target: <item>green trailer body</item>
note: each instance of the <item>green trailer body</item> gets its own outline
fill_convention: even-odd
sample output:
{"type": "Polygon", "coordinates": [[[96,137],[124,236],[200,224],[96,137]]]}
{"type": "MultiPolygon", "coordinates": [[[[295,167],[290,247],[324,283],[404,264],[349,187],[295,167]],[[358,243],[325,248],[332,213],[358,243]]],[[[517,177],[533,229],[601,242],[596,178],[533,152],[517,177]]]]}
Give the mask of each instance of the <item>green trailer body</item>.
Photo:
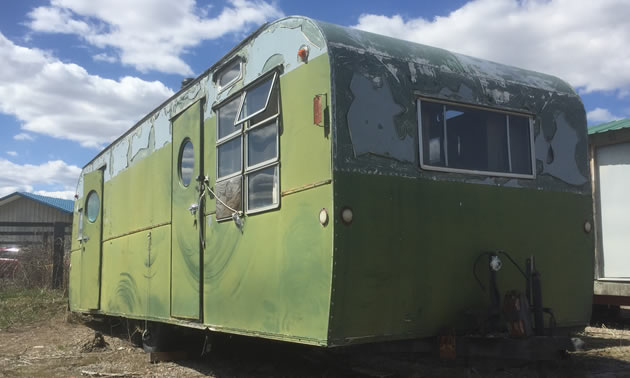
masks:
{"type": "MultiPolygon", "coordinates": [[[[589,321],[593,288],[593,234],[584,230],[585,222],[592,222],[592,204],[587,161],[586,117],[582,103],[570,86],[554,77],[463,56],[438,49],[298,17],[289,17],[264,26],[137,124],[84,167],[78,184],[70,270],[70,310],[110,315],[323,346],[333,346],[430,336],[445,327],[470,328],[467,310],[488,305],[488,296],[477,284],[472,270],[482,252],[504,250],[520,264],[532,255],[542,276],[544,305],[553,309],[558,327],[581,327],[589,321]],[[448,109],[460,109],[453,116],[485,111],[506,124],[509,162],[500,170],[452,169],[443,161],[423,159],[423,146],[439,153],[450,143],[442,113],[444,140],[423,141],[421,109],[448,109]],[[517,160],[509,134],[524,119],[525,147],[532,161],[517,160]]],[[[497,280],[501,289],[525,287],[517,269],[505,264],[497,280]]],[[[454,158],[470,146],[459,140],[458,152],[441,153],[454,158]]],[[[485,280],[482,267],[476,274],[485,280]]]]}

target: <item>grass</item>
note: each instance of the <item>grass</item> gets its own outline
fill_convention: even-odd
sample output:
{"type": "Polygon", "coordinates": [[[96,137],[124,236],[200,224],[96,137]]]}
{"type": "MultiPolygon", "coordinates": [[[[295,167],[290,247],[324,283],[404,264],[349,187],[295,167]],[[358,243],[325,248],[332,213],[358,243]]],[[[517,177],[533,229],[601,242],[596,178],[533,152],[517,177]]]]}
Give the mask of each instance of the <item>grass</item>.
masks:
{"type": "Polygon", "coordinates": [[[67,306],[67,297],[64,297],[64,290],[58,290],[34,288],[27,288],[11,287],[0,287],[0,330],[4,330],[11,327],[24,325],[52,318],[55,316],[64,312],[67,306]]]}

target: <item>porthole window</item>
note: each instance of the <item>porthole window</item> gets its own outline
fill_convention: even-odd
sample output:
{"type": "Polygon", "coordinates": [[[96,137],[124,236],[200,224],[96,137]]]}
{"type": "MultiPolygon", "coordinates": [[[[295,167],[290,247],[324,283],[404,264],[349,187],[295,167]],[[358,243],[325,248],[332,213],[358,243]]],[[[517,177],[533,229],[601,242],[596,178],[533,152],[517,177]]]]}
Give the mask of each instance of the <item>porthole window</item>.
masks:
{"type": "Polygon", "coordinates": [[[86,213],[88,219],[90,223],[94,223],[96,220],[99,213],[100,205],[100,201],[98,195],[96,191],[91,191],[88,195],[86,203],[87,212],[86,213]]]}
{"type": "Polygon", "coordinates": [[[194,170],[194,151],[192,142],[187,138],[182,144],[182,146],[180,150],[178,166],[179,172],[180,181],[184,187],[188,187],[192,179],[194,170]]]}

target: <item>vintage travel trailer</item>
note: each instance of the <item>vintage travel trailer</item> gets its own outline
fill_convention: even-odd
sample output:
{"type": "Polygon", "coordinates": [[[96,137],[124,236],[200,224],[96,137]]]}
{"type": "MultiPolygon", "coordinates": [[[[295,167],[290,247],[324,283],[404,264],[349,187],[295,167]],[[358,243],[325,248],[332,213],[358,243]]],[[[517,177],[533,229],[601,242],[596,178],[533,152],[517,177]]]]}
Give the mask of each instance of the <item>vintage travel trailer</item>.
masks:
{"type": "Polygon", "coordinates": [[[588,168],[586,116],[580,98],[568,84],[552,76],[498,64],[418,44],[299,17],[290,17],[262,26],[227,55],[144,118],[85,165],[77,186],[70,274],[70,310],[136,319],[150,326],[169,324],[329,347],[436,335],[444,326],[464,330],[476,327],[469,310],[494,306],[508,290],[519,289],[538,310],[534,317],[560,329],[583,327],[589,321],[593,291],[593,263],[592,202],[588,168]]]}

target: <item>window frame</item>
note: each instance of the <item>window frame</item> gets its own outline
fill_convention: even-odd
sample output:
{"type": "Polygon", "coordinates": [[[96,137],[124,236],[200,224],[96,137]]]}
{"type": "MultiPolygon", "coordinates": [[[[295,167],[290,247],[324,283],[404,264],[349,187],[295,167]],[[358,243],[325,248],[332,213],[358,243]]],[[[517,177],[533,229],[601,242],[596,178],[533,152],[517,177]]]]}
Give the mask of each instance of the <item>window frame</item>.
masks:
{"type": "Polygon", "coordinates": [[[193,158],[193,171],[188,184],[184,184],[184,178],[182,174],[183,172],[183,156],[186,144],[190,143],[193,153],[194,158],[195,149],[194,145],[192,141],[188,136],[180,143],[180,148],[177,167],[178,171],[179,183],[182,187],[187,188],[189,187],[193,180],[194,176],[195,162],[193,158]]]}
{"type": "Polygon", "coordinates": [[[243,174],[244,169],[243,152],[244,143],[242,138],[243,134],[242,130],[237,134],[232,135],[229,139],[225,138],[219,142],[218,140],[215,145],[216,156],[215,161],[216,159],[216,182],[220,182],[234,177],[243,174]],[[240,166],[239,170],[230,174],[223,176],[219,176],[219,156],[218,151],[219,147],[228,143],[238,138],[240,139],[240,149],[241,153],[240,166]]]}
{"type": "MultiPolygon", "coordinates": [[[[244,88],[238,93],[228,98],[214,106],[217,119],[216,126],[215,159],[216,184],[241,176],[241,190],[243,209],[244,214],[255,214],[279,208],[281,196],[280,179],[280,148],[281,112],[281,97],[278,77],[280,73],[275,68],[244,88]],[[278,201],[274,204],[254,209],[249,209],[249,175],[270,167],[277,167],[277,191],[278,201]],[[276,123],[276,146],[274,158],[269,159],[248,167],[248,158],[249,132],[270,125],[272,121],[276,123]],[[219,177],[219,162],[218,149],[222,145],[231,141],[240,137],[241,149],[241,158],[240,171],[224,176],[219,177]],[[238,120],[247,92],[271,78],[271,85],[263,108],[249,115],[242,120],[238,120]],[[240,97],[238,108],[233,124],[239,126],[237,131],[218,139],[219,129],[219,113],[222,107],[235,100],[240,97]],[[277,90],[277,108],[275,114],[259,121],[251,125],[252,118],[264,112],[268,109],[274,89],[277,90]]],[[[231,217],[224,217],[216,220],[221,221],[232,219],[231,217]]]]}
{"type": "MultiPolygon", "coordinates": [[[[216,125],[216,144],[218,145],[223,143],[233,138],[238,135],[241,135],[243,131],[243,125],[241,122],[236,128],[235,126],[235,131],[223,137],[219,137],[220,119],[220,115],[221,109],[225,107],[225,106],[233,101],[239,101],[239,109],[240,107],[240,103],[243,99],[238,97],[242,97],[242,93],[237,96],[233,96],[226,100],[222,102],[220,106],[216,108],[216,116],[217,120],[216,125]]],[[[233,121],[232,124],[234,126],[237,124],[233,121]]]]}
{"type": "Polygon", "coordinates": [[[261,166],[246,173],[244,173],[244,184],[245,190],[243,191],[245,199],[245,210],[246,214],[254,214],[274,209],[279,208],[280,204],[281,191],[280,186],[280,166],[279,161],[272,163],[262,166],[261,166]],[[249,209],[249,179],[250,175],[262,170],[273,167],[277,169],[277,174],[278,198],[277,203],[253,209],[249,209]]]}
{"type": "Polygon", "coordinates": [[[271,84],[269,92],[267,93],[267,97],[265,102],[265,106],[257,111],[247,116],[242,119],[239,119],[247,94],[252,88],[256,88],[264,82],[269,79],[267,75],[263,78],[256,81],[256,84],[252,83],[247,89],[243,90],[241,95],[241,99],[234,123],[235,124],[239,123],[242,124],[247,121],[259,114],[265,111],[269,105],[269,100],[270,100],[278,73],[274,71],[271,80],[271,84]]]}
{"type": "Polygon", "coordinates": [[[217,93],[220,93],[234,85],[237,82],[242,79],[243,75],[243,58],[238,57],[232,60],[231,60],[218,70],[214,80],[217,87],[217,93]],[[220,84],[221,76],[230,70],[237,63],[239,68],[239,73],[235,78],[223,85],[220,84]]]}
{"type": "Polygon", "coordinates": [[[100,214],[101,208],[101,201],[97,191],[95,190],[90,190],[87,196],[86,197],[84,206],[85,212],[85,217],[88,221],[89,223],[93,224],[97,221],[100,214]],[[98,199],[98,207],[96,211],[96,215],[95,213],[93,221],[90,216],[90,208],[89,204],[90,200],[95,194],[97,201],[98,199]]]}
{"type": "Polygon", "coordinates": [[[421,169],[425,170],[452,173],[459,173],[471,175],[528,179],[536,179],[536,160],[534,138],[534,115],[528,113],[511,111],[507,110],[451,101],[420,96],[416,98],[419,150],[419,162],[421,169]],[[448,129],[446,125],[447,118],[444,116],[442,128],[444,136],[444,141],[441,147],[444,151],[444,162],[446,166],[442,167],[424,163],[424,144],[422,124],[422,101],[442,105],[443,109],[448,105],[477,110],[498,114],[503,114],[505,118],[506,135],[509,166],[512,166],[511,161],[510,130],[509,116],[513,116],[526,117],[528,120],[529,134],[529,148],[530,154],[531,174],[477,170],[458,168],[452,168],[448,167],[448,129]]]}

